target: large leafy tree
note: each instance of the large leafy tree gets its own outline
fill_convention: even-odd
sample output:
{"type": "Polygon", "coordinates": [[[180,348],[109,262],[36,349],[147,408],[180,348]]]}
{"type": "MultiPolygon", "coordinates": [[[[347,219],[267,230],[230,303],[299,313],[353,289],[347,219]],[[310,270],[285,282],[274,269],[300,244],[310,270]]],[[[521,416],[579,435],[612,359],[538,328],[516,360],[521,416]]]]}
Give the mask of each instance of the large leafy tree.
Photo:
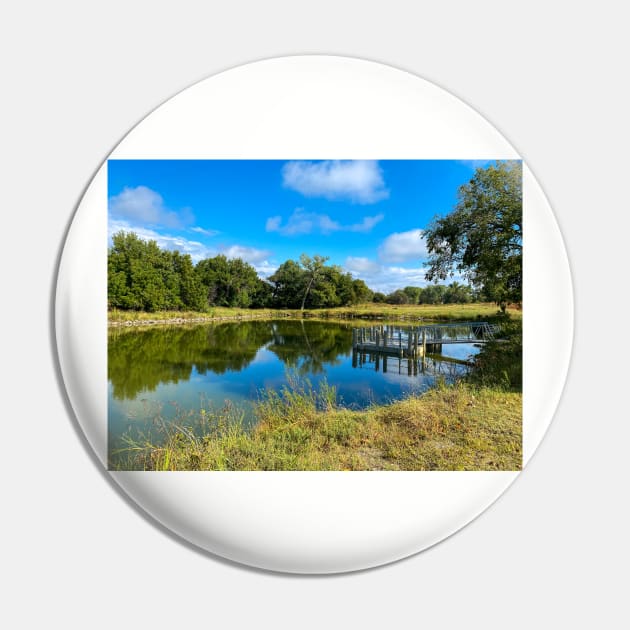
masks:
{"type": "Polygon", "coordinates": [[[268,299],[265,283],[259,278],[254,268],[240,258],[228,259],[224,254],[198,261],[195,269],[196,275],[204,289],[206,306],[246,307],[265,305],[259,303],[268,299]]]}
{"type": "Polygon", "coordinates": [[[283,308],[299,308],[306,288],[306,279],[304,271],[296,261],[292,260],[287,260],[269,277],[269,281],[273,284],[273,302],[275,306],[283,308]]]}
{"type": "Polygon", "coordinates": [[[177,268],[180,264],[185,266],[190,263],[186,256],[181,256],[177,253],[161,250],[155,241],[144,241],[132,233],[119,232],[112,237],[112,244],[108,253],[108,304],[110,308],[118,308],[132,310],[154,311],[164,309],[177,309],[183,306],[193,306],[183,303],[180,287],[180,276],[177,268]]]}
{"type": "Polygon", "coordinates": [[[439,304],[443,303],[446,288],[444,285],[432,284],[424,287],[419,297],[419,304],[439,304]]]}
{"type": "Polygon", "coordinates": [[[407,295],[410,304],[418,304],[420,301],[420,296],[422,292],[422,288],[418,287],[410,286],[406,286],[402,291],[407,295]]]}
{"type": "Polygon", "coordinates": [[[457,303],[461,304],[466,303],[470,303],[473,298],[471,286],[456,282],[452,282],[446,289],[443,298],[443,302],[446,304],[453,304],[457,303]]]}
{"type": "Polygon", "coordinates": [[[352,296],[353,294],[352,303],[357,304],[368,302],[372,300],[374,294],[367,285],[364,280],[360,279],[353,279],[352,282],[352,296]]]}
{"type": "Polygon", "coordinates": [[[496,163],[485,168],[478,168],[470,181],[459,188],[457,204],[452,212],[445,216],[434,219],[424,233],[429,253],[427,279],[432,280],[444,279],[458,272],[462,274],[488,298],[505,307],[507,302],[522,302],[522,167],[519,161],[505,161],[496,163]]]}

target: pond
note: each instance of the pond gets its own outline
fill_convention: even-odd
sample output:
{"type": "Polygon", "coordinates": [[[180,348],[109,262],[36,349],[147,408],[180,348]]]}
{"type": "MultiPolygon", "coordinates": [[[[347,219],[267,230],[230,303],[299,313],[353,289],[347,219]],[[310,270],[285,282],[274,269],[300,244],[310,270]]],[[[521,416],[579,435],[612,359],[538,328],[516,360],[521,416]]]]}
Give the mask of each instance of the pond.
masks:
{"type": "Polygon", "coordinates": [[[366,326],[370,323],[282,319],[278,320],[256,320],[197,325],[167,326],[110,330],[108,337],[108,429],[110,453],[123,446],[125,434],[144,434],[159,442],[156,418],[167,423],[182,413],[210,407],[219,409],[227,403],[243,408],[245,424],[254,422],[253,405],[264,389],[279,389],[293,379],[308,379],[315,389],[322,380],[335,387],[339,404],[351,408],[364,408],[372,403],[384,403],[399,399],[410,393],[420,393],[434,386],[439,377],[451,382],[469,370],[466,361],[480,350],[474,342],[441,346],[441,354],[428,354],[425,360],[353,354],[353,327],[366,326]]]}

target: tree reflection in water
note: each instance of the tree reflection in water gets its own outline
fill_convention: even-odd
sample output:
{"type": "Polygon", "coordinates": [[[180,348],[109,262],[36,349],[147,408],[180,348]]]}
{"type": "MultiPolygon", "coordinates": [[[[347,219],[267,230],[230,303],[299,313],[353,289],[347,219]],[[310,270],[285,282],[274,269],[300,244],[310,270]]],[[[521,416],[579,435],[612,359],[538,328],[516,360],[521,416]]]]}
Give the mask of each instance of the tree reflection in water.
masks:
{"type": "Polygon", "coordinates": [[[161,384],[176,383],[190,379],[194,368],[201,375],[209,371],[220,375],[228,371],[237,372],[244,370],[254,359],[261,348],[265,347],[272,352],[288,367],[302,375],[325,373],[327,365],[337,365],[341,361],[340,356],[349,355],[352,348],[351,328],[348,324],[302,320],[264,320],[192,326],[151,327],[139,329],[112,329],[108,339],[108,377],[112,385],[112,396],[119,400],[135,398],[140,392],[153,391],[161,384]]]}

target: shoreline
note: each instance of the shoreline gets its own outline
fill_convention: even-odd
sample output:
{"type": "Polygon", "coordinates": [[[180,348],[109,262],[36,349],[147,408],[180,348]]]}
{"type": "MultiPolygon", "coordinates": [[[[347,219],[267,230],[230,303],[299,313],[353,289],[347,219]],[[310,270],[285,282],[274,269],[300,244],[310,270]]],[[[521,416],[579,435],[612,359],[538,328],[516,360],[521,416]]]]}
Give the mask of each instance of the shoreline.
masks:
{"type": "MultiPolygon", "coordinates": [[[[455,304],[451,305],[375,306],[366,308],[365,306],[310,310],[264,309],[259,310],[218,307],[207,313],[165,311],[153,313],[134,311],[108,311],[108,328],[126,328],[147,326],[197,324],[231,321],[290,318],[295,319],[379,320],[406,321],[469,321],[477,319],[493,320],[500,316],[496,305],[487,303],[474,303],[465,305],[455,304]]],[[[508,313],[510,319],[521,319],[522,311],[516,308],[509,308],[508,313]]]]}
{"type": "Polygon", "coordinates": [[[163,443],[129,442],[128,448],[109,453],[109,470],[197,471],[208,470],[344,470],[367,471],[371,470],[514,471],[522,469],[522,393],[460,382],[452,385],[434,388],[419,395],[411,395],[394,402],[371,406],[362,410],[352,410],[336,404],[334,387],[316,391],[306,388],[280,392],[269,392],[256,406],[257,425],[247,431],[239,422],[234,424],[219,411],[201,410],[196,420],[205,423],[206,431],[196,434],[188,415],[183,424],[174,423],[167,432],[163,443]]]}

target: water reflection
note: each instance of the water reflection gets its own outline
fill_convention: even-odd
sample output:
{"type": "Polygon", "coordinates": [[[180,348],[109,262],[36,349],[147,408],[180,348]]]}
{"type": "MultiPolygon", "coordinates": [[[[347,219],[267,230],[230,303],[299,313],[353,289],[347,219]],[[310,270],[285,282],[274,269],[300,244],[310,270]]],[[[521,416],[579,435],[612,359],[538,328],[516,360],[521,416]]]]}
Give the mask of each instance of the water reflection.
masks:
{"type": "Polygon", "coordinates": [[[433,386],[438,378],[455,379],[467,370],[466,359],[479,350],[473,344],[443,345],[443,355],[429,355],[423,360],[373,355],[353,353],[352,323],[342,322],[284,319],[234,322],[208,325],[115,329],[109,332],[108,355],[109,402],[108,412],[110,449],[120,445],[123,434],[130,431],[150,433],[156,422],[167,422],[183,412],[193,412],[209,404],[217,408],[231,403],[243,409],[245,423],[254,421],[252,405],[263,389],[278,389],[287,384],[288,373],[301,378],[308,378],[315,388],[324,379],[336,388],[340,404],[352,408],[363,408],[372,402],[383,403],[398,399],[410,393],[419,393],[433,386]]]}
{"type": "Polygon", "coordinates": [[[112,385],[112,396],[117,399],[132,399],[142,392],[153,392],[160,384],[175,383],[190,379],[194,369],[197,374],[205,375],[209,371],[215,374],[244,371],[252,362],[261,348],[265,348],[272,353],[288,368],[294,369],[303,376],[326,373],[326,366],[336,365],[352,350],[351,328],[345,324],[298,320],[235,322],[189,327],[180,326],[139,329],[116,329],[110,333],[108,348],[108,377],[112,385]]]}

